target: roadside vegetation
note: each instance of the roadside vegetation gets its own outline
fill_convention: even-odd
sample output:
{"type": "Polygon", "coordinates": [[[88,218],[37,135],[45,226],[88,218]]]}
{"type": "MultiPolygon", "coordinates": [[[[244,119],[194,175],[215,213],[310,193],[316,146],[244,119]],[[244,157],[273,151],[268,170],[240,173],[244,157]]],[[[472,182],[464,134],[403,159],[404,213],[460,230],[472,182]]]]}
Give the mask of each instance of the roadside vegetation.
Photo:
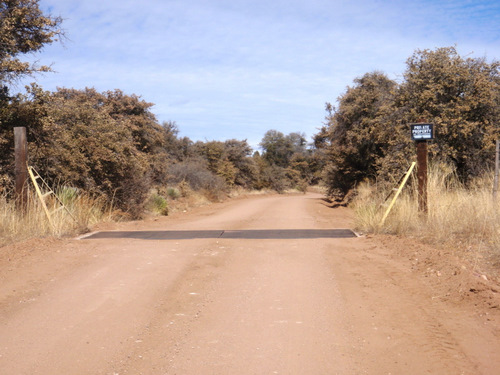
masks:
{"type": "MultiPolygon", "coordinates": [[[[167,215],[173,211],[211,202],[221,201],[237,190],[251,190],[284,192],[290,189],[304,191],[309,184],[319,182],[321,161],[314,148],[306,143],[305,136],[295,132],[288,135],[272,130],[266,133],[261,144],[262,152],[255,152],[246,140],[192,142],[188,137],[180,137],[176,124],[172,122],[159,123],[150,109],[152,105],[135,95],[128,95],[118,90],[101,93],[89,88],[81,90],[60,88],[55,92],[49,92],[34,84],[26,88],[26,93],[10,96],[4,101],[0,119],[0,204],[7,213],[14,205],[14,158],[13,127],[27,126],[28,138],[29,164],[46,180],[49,186],[60,186],[64,191],[76,191],[81,200],[89,203],[89,210],[101,209],[101,216],[108,219],[138,219],[146,214],[167,215]]],[[[35,223],[40,213],[38,205],[32,204],[29,210],[35,210],[17,223],[35,236],[41,233],[71,233],[89,226],[89,220],[78,223],[76,230],[70,219],[64,231],[61,226],[28,229],[27,223],[35,223]]],[[[21,237],[7,218],[6,214],[0,223],[1,232],[7,232],[11,238],[21,237]]]]}
{"type": "Polygon", "coordinates": [[[285,134],[272,129],[263,136],[260,152],[255,152],[246,140],[206,141],[193,141],[186,137],[180,137],[176,122],[159,123],[150,108],[154,105],[133,94],[127,94],[118,89],[99,93],[93,88],[76,89],[60,87],[53,93],[35,84],[28,85],[22,93],[12,93],[12,86],[21,78],[52,71],[49,66],[37,65],[22,61],[28,56],[65,37],[61,28],[62,18],[45,14],[39,9],[38,0],[0,1],[0,169],[0,239],[19,239],[49,234],[62,235],[84,230],[99,220],[139,219],[146,214],[167,215],[171,212],[224,199],[237,191],[274,191],[281,193],[291,189],[305,190],[308,185],[319,182],[322,164],[320,153],[306,141],[305,135],[300,133],[285,134]],[[31,190],[29,205],[23,213],[17,212],[14,191],[14,148],[13,129],[18,126],[27,127],[29,163],[52,187],[60,187],[60,191],[73,191],[76,198],[69,205],[78,221],[63,215],[54,219],[55,225],[49,224],[39,203],[31,190]]]}
{"type": "Polygon", "coordinates": [[[98,221],[138,219],[146,214],[163,215],[194,206],[222,200],[240,191],[273,191],[282,193],[292,189],[304,192],[309,186],[323,184],[328,197],[339,204],[352,204],[357,214],[357,229],[361,231],[415,236],[437,244],[447,244],[462,249],[486,249],[500,258],[499,206],[491,197],[495,142],[500,136],[500,63],[483,58],[461,57],[455,47],[417,50],[407,60],[406,68],[398,82],[377,70],[356,78],[334,105],[327,102],[325,123],[310,144],[302,132],[283,133],[272,129],[264,134],[257,152],[243,139],[193,141],[180,135],[175,121],[159,123],[151,110],[153,105],[137,95],[116,90],[99,92],[92,88],[75,89],[59,88],[53,93],[35,84],[28,85],[22,93],[13,93],[12,87],[20,78],[51,71],[50,67],[23,61],[25,57],[64,37],[61,27],[62,19],[41,13],[37,0],[0,1],[0,191],[0,244],[14,240],[51,234],[61,235],[84,231],[98,221]],[[38,202],[32,194],[26,211],[20,214],[16,207],[13,184],[14,174],[13,129],[17,126],[27,126],[29,162],[67,204],[76,220],[64,214],[55,218],[53,226],[48,223],[38,202]],[[409,124],[422,121],[435,124],[435,140],[429,142],[429,156],[431,161],[428,216],[419,215],[416,205],[415,187],[408,185],[384,225],[380,224],[383,200],[416,156],[415,145],[410,139],[409,124]]]}
{"type": "Polygon", "coordinates": [[[461,57],[453,46],[433,50],[417,50],[407,61],[407,67],[399,83],[389,79],[384,73],[374,71],[354,80],[354,85],[339,97],[337,106],[327,104],[326,124],[315,137],[316,145],[324,150],[328,161],[325,176],[330,196],[341,199],[358,184],[366,179],[391,182],[391,178],[399,177],[416,157],[415,145],[410,136],[409,123],[427,122],[435,124],[435,139],[429,143],[429,159],[453,166],[460,181],[466,184],[492,169],[494,162],[495,140],[499,138],[500,120],[500,63],[496,61],[490,63],[482,58],[461,57]]]}
{"type": "Polygon", "coordinates": [[[0,246],[15,242],[33,238],[49,236],[61,236],[86,232],[92,225],[112,220],[115,216],[111,206],[101,198],[92,197],[84,193],[64,198],[64,192],[58,192],[68,210],[57,210],[60,206],[52,200],[46,202],[51,213],[51,221],[48,220],[45,212],[40,202],[34,195],[30,195],[24,210],[20,210],[15,201],[7,199],[5,195],[0,197],[0,246]]]}
{"type": "Polygon", "coordinates": [[[486,173],[466,184],[461,181],[453,168],[445,164],[433,164],[429,170],[428,193],[428,213],[419,212],[416,179],[411,180],[382,225],[382,218],[392,197],[391,192],[387,184],[378,185],[373,182],[366,181],[359,184],[356,190],[357,194],[350,206],[355,210],[355,226],[360,233],[381,233],[416,238],[424,242],[453,250],[458,255],[489,266],[498,269],[500,265],[500,200],[494,199],[492,195],[493,173],[486,173]]]}
{"type": "Polygon", "coordinates": [[[329,196],[338,203],[351,203],[356,211],[357,229],[366,233],[386,233],[416,237],[434,244],[451,247],[461,253],[490,259],[497,268],[500,264],[500,239],[499,202],[492,199],[495,140],[500,139],[500,62],[488,62],[483,58],[461,57],[453,46],[432,50],[417,50],[407,61],[407,67],[400,82],[395,82],[380,72],[371,72],[356,80],[338,100],[337,107],[327,103],[326,124],[316,136],[316,144],[326,155],[325,181],[329,196]],[[415,181],[407,186],[383,225],[381,220],[386,208],[381,204],[416,157],[416,147],[410,136],[409,123],[432,122],[435,127],[435,139],[428,142],[430,162],[428,216],[418,212],[415,181]]]}

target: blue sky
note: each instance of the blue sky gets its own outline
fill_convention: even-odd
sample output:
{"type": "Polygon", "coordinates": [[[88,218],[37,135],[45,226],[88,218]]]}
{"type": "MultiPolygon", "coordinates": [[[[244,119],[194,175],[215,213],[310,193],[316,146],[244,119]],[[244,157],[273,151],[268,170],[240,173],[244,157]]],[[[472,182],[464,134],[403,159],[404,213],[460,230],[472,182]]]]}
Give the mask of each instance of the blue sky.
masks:
{"type": "Polygon", "coordinates": [[[140,95],[144,100],[155,104],[152,110],[160,121],[176,121],[182,135],[195,140],[246,139],[255,148],[267,130],[276,129],[285,133],[304,132],[310,139],[322,125],[325,115],[324,102],[335,102],[355,78],[374,70],[384,71],[390,78],[398,80],[405,69],[405,61],[415,50],[456,45],[462,55],[500,59],[500,1],[435,0],[182,0],[40,0],[41,9],[63,18],[68,41],[46,47],[36,58],[43,64],[53,63],[55,72],[36,77],[36,81],[48,91],[60,87],[77,88],[94,87],[99,91],[122,89],[125,93],[140,95]]]}

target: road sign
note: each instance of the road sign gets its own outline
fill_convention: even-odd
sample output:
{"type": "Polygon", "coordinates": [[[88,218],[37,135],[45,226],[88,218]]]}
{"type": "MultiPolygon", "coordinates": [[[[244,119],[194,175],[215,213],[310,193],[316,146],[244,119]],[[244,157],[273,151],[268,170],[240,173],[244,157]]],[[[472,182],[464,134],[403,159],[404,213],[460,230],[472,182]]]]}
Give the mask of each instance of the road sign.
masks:
{"type": "Polygon", "coordinates": [[[412,140],[417,141],[428,140],[432,140],[434,137],[434,129],[433,124],[427,123],[420,123],[416,124],[410,124],[411,130],[411,134],[412,140]]]}

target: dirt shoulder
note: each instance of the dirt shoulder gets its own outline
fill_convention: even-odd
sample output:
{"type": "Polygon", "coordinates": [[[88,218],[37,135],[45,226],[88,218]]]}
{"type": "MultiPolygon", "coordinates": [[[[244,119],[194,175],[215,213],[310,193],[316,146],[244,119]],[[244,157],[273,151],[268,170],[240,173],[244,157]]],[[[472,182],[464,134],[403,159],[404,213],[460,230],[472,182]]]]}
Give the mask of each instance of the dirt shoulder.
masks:
{"type": "MultiPolygon", "coordinates": [[[[12,374],[92,373],[99,374],[187,374],[328,373],[377,374],[397,373],[414,374],[496,374],[500,364],[500,300],[497,280],[478,271],[474,264],[449,251],[438,250],[410,239],[387,236],[367,236],[362,238],[272,239],[268,240],[234,239],[200,239],[171,241],[128,239],[75,240],[71,239],[39,239],[0,248],[0,337],[0,372],[12,374]]],[[[139,222],[105,224],[99,230],[193,230],[318,229],[349,228],[352,224],[352,211],[342,207],[333,209],[317,195],[248,197],[139,222]]]]}

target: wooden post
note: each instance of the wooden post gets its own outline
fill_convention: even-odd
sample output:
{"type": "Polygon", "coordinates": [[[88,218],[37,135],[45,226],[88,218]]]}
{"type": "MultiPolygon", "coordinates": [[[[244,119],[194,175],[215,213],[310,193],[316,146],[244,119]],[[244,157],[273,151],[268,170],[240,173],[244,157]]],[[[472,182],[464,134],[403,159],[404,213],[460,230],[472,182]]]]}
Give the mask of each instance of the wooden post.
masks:
{"type": "Polygon", "coordinates": [[[417,168],[418,190],[418,200],[419,210],[426,213],[428,209],[427,184],[428,177],[427,174],[427,162],[428,158],[427,141],[423,140],[424,141],[417,141],[417,168]]]}
{"type": "Polygon", "coordinates": [[[418,201],[419,211],[428,212],[428,200],[427,187],[428,175],[427,177],[428,169],[428,157],[427,140],[431,140],[434,139],[434,124],[424,122],[426,120],[421,120],[422,122],[413,124],[410,124],[412,140],[416,141],[417,155],[417,169],[418,191],[418,201]]]}
{"type": "Polygon", "coordinates": [[[27,157],[27,144],[26,127],[14,127],[15,159],[15,178],[16,200],[16,204],[19,209],[24,211],[26,208],[28,200],[28,187],[27,180],[28,182],[27,157]]]}
{"type": "Polygon", "coordinates": [[[493,197],[496,201],[498,190],[499,179],[500,159],[500,141],[496,139],[496,143],[495,164],[494,184],[493,189],[493,197]]]}

